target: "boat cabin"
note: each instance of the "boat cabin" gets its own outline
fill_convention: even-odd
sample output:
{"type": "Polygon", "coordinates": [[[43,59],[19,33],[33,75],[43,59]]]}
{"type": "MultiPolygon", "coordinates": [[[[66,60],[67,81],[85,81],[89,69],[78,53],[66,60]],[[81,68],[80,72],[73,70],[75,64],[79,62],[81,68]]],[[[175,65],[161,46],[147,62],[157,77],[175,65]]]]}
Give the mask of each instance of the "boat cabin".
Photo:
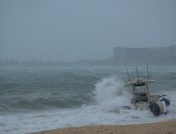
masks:
{"type": "Polygon", "coordinates": [[[132,100],[132,103],[137,104],[135,103],[142,102],[148,102],[148,99],[150,95],[148,87],[148,81],[141,79],[137,80],[135,80],[131,83],[132,87],[132,89],[134,97],[132,100]]]}

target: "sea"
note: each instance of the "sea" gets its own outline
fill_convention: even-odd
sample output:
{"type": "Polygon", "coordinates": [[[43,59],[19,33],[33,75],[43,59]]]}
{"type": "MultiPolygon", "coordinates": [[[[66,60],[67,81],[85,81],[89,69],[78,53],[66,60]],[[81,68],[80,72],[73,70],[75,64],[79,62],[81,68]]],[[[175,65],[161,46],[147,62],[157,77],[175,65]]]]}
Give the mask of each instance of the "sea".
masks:
{"type": "Polygon", "coordinates": [[[152,95],[164,93],[170,97],[171,104],[168,108],[168,113],[158,116],[154,116],[150,111],[143,109],[124,109],[123,106],[129,106],[132,96],[130,87],[125,87],[124,85],[125,81],[129,79],[127,72],[127,68],[131,79],[136,76],[136,66],[131,66],[69,66],[64,66],[1,66],[0,69],[0,134],[22,134],[46,130],[51,129],[84,126],[107,125],[114,125],[137,124],[155,122],[172,119],[176,118],[176,66],[149,66],[149,72],[146,71],[146,66],[138,66],[138,76],[149,77],[155,81],[149,84],[149,88],[152,95]]]}

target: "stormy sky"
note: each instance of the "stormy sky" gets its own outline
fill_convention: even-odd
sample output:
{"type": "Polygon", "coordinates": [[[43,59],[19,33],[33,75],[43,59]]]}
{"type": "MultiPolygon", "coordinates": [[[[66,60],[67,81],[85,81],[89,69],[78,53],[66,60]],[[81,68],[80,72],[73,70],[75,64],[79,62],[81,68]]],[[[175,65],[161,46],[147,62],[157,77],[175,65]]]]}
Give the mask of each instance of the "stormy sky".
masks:
{"type": "Polygon", "coordinates": [[[112,57],[113,47],[117,46],[136,47],[167,46],[176,44],[176,0],[0,0],[0,59],[37,60],[68,61],[72,61],[82,59],[103,59],[112,57]]]}

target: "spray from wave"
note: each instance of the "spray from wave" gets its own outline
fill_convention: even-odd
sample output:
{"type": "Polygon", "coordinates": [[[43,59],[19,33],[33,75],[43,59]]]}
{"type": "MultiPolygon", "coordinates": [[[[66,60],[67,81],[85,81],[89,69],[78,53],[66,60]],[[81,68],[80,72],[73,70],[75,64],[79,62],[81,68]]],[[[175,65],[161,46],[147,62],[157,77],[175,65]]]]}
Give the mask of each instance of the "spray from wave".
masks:
{"type": "Polygon", "coordinates": [[[120,80],[117,76],[113,76],[111,77],[102,79],[102,80],[98,82],[95,86],[95,95],[96,102],[100,107],[103,110],[109,112],[114,112],[119,113],[120,111],[120,107],[124,106],[129,104],[129,99],[127,99],[129,96],[129,94],[125,88],[124,88],[122,80],[120,80]]]}

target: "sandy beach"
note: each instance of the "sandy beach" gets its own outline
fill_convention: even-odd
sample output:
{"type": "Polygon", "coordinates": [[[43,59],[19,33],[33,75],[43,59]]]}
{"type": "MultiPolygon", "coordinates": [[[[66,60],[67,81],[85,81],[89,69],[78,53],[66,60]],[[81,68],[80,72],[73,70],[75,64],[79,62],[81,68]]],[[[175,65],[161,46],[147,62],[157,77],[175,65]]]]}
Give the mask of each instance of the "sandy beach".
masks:
{"type": "Polygon", "coordinates": [[[68,128],[56,129],[52,130],[42,131],[34,133],[32,134],[176,134],[176,119],[172,120],[166,121],[154,123],[149,123],[133,125],[109,125],[91,126],[80,127],[68,128]]]}

